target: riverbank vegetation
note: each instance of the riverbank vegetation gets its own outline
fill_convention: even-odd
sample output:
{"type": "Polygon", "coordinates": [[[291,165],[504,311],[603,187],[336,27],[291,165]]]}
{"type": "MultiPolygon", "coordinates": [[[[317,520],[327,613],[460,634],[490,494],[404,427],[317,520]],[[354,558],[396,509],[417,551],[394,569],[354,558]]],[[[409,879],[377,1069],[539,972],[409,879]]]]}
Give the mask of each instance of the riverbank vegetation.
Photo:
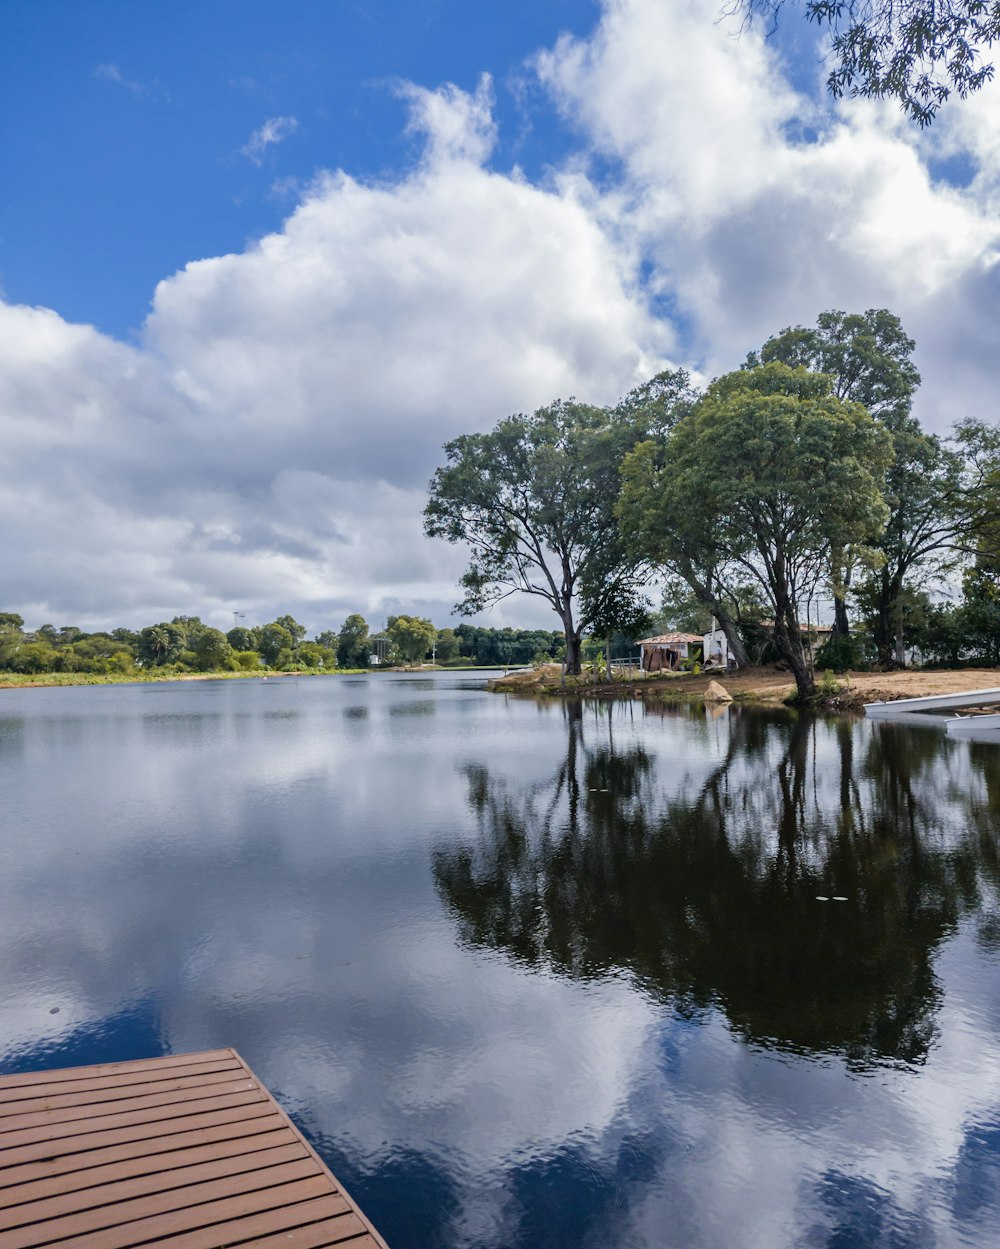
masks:
{"type": "Polygon", "coordinates": [[[971,416],[944,437],[925,431],[913,409],[920,378],[911,358],[915,346],[894,314],[884,309],[859,314],[823,312],[813,327],[790,327],[773,336],[738,368],[698,391],[683,369],[663,372],[610,408],[563,401],[503,420],[489,433],[465,435],[445,445],[445,462],[431,481],[425,532],[472,548],[458,612],[473,614],[518,592],[548,601],[563,625],[566,673],[581,674],[587,634],[596,639],[633,638],[651,624],[653,586],[667,590],[659,626],[691,628],[681,615],[701,616],[699,633],[717,621],[738,668],[774,659],[793,675],[797,700],[815,702],[818,671],[902,667],[912,659],[996,663],[1000,655],[1000,427],[971,416]],[[821,647],[814,628],[824,603],[833,625],[821,647]]]}
{"type": "Polygon", "coordinates": [[[420,664],[428,659],[443,667],[492,667],[550,661],[562,657],[562,635],[557,631],[478,628],[470,625],[438,628],[428,619],[401,615],[389,617],[384,630],[373,634],[361,614],[350,614],[338,631],[327,630],[306,641],[306,629],[289,615],[259,626],[238,625],[226,633],[205,624],[198,616],[181,616],[136,630],[121,627],[88,633],[75,626],[26,628],[21,615],[0,612],[0,687],[37,684],[104,684],[117,681],[158,680],[209,675],[234,677],[281,673],[361,672],[369,668],[420,664]]]}

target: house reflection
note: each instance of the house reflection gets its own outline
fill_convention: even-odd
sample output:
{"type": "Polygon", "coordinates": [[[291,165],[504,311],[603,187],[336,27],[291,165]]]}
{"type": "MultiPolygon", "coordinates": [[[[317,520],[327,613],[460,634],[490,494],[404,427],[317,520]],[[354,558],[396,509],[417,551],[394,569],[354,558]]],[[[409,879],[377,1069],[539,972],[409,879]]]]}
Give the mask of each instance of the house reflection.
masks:
{"type": "Polygon", "coordinates": [[[732,711],[723,755],[704,775],[684,774],[671,790],[644,749],[615,747],[613,732],[592,732],[579,704],[566,704],[566,754],[549,783],[524,790],[480,767],[468,769],[468,800],[479,830],[475,843],[436,854],[435,882],[466,944],[500,949],[521,962],[581,978],[627,973],[637,986],[687,1016],[720,1007],[734,1031],[751,1043],[820,1055],[839,1054],[859,1068],[886,1061],[921,1063],[933,1041],[940,990],[934,972],[934,949],[966,914],[981,920],[985,942],[998,930],[1000,766],[996,757],[977,756],[936,734],[916,735],[891,725],[821,721],[780,712],[732,711]]]}

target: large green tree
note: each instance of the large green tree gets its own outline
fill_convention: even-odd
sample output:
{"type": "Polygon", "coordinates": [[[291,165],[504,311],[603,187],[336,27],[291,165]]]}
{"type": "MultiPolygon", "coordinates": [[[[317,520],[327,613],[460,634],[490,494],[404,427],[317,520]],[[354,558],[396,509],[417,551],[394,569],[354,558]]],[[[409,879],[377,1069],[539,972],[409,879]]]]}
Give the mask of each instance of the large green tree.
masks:
{"type": "Polygon", "coordinates": [[[218,671],[227,669],[231,662],[233,649],[225,634],[216,628],[206,627],[199,634],[192,648],[197,656],[197,665],[201,671],[218,671]]]}
{"type": "Polygon", "coordinates": [[[362,615],[353,612],[346,619],[337,637],[336,650],[338,667],[343,668],[359,668],[368,666],[370,648],[369,641],[369,627],[362,615]]]}
{"type": "Polygon", "coordinates": [[[798,697],[806,701],[816,693],[812,657],[799,625],[808,603],[829,580],[831,550],[876,538],[886,519],[879,483],[892,453],[890,439],[861,405],[837,399],[827,376],[776,362],[726,375],[713,383],[694,409],[677,423],[668,438],[665,459],[653,441],[638,447],[626,460],[621,514],[639,543],[662,532],[681,529],[681,540],[710,540],[720,580],[756,582],[772,611],[774,644],[794,675],[798,697]]]}
{"type": "MultiPolygon", "coordinates": [[[[745,368],[775,361],[829,375],[836,398],[861,404],[893,435],[895,453],[883,491],[890,509],[889,521],[878,545],[880,565],[889,569],[874,589],[877,619],[891,620],[903,583],[919,561],[925,561],[948,540],[949,524],[941,508],[928,512],[924,505],[928,498],[941,493],[939,479],[949,466],[939,440],[923,434],[910,409],[921,378],[911,359],[916,343],[906,334],[898,317],[887,309],[871,309],[859,314],[830,309],[820,314],[814,327],[789,326],[767,340],[760,352],[750,353],[745,368]]],[[[847,599],[858,570],[857,552],[849,549],[831,551],[832,570],[831,591],[834,603],[834,633],[845,638],[850,632],[847,599]]]]}
{"type": "MultiPolygon", "coordinates": [[[[829,92],[837,98],[845,95],[897,99],[906,114],[921,126],[929,124],[952,93],[964,99],[994,78],[994,64],[985,57],[1000,37],[1000,4],[995,0],[799,0],[808,20],[830,31],[830,70],[826,81],[829,92]]],[[[724,12],[741,14],[746,25],[758,16],[773,24],[786,0],[727,0],[724,12]]]]}
{"type": "Polygon", "coordinates": [[[416,663],[423,659],[434,645],[437,635],[435,627],[429,619],[404,615],[389,616],[386,630],[393,647],[408,663],[416,663]]]}
{"type": "Polygon", "coordinates": [[[278,620],[263,626],[259,632],[259,652],[264,662],[270,666],[274,666],[283,651],[290,652],[294,644],[292,634],[278,620]]]}
{"type": "Polygon", "coordinates": [[[566,642],[566,671],[572,675],[580,671],[583,632],[644,605],[643,588],[648,571],[645,558],[623,541],[614,517],[621,461],[636,442],[649,434],[654,415],[642,401],[612,411],[571,401],[558,401],[529,415],[517,414],[503,420],[490,432],[462,436],[445,445],[447,463],[434,474],[424,515],[427,534],[471,547],[470,564],[461,581],[465,594],[456,611],[474,615],[514,593],[525,593],[547,601],[560,618],[566,642]]]}
{"type": "Polygon", "coordinates": [[[175,661],[187,644],[187,632],[183,626],[172,622],[164,622],[146,627],[140,631],[137,647],[138,657],[144,664],[158,666],[175,661]]]}

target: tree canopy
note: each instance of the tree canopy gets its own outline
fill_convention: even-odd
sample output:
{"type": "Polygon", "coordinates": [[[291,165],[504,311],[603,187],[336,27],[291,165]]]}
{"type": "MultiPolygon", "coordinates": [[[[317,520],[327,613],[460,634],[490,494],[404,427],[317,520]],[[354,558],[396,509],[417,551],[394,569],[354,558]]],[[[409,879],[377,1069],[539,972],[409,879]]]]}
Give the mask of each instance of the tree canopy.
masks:
{"type": "Polygon", "coordinates": [[[915,347],[896,315],[885,308],[850,314],[835,309],[820,314],[814,327],[792,326],[769,338],[759,353],[750,353],[746,367],[777,361],[828,374],[837,398],[858,402],[890,432],[894,452],[881,487],[889,512],[882,535],[870,545],[875,558],[859,565],[858,551],[834,549],[831,553],[831,590],[834,601],[834,632],[844,639],[850,633],[847,597],[852,588],[859,590],[875,621],[875,643],[880,661],[888,665],[901,642],[898,625],[901,604],[907,595],[932,576],[944,571],[953,558],[952,547],[956,530],[965,523],[957,489],[962,464],[937,436],[926,433],[912,414],[912,403],[921,379],[911,357],[915,347]]]}
{"type": "MultiPolygon", "coordinates": [[[[529,415],[517,414],[502,420],[491,432],[464,435],[445,445],[447,463],[434,474],[424,515],[427,534],[471,546],[471,562],[461,581],[465,594],[455,610],[472,615],[517,592],[544,598],[560,618],[566,638],[566,672],[579,673],[581,638],[587,629],[612,629],[641,615],[645,602],[643,590],[648,571],[644,558],[624,542],[614,516],[621,462],[638,440],[648,434],[655,418],[642,402],[614,411],[571,401],[558,401],[529,415]]],[[[687,394],[687,377],[680,374],[663,376],[665,389],[687,394]]]]}
{"type": "Polygon", "coordinates": [[[389,616],[386,631],[393,646],[408,663],[415,663],[423,659],[431,649],[436,640],[437,632],[434,625],[429,619],[405,615],[389,616]]]}
{"type": "Polygon", "coordinates": [[[664,456],[655,441],[640,445],[626,460],[621,513],[626,531],[654,558],[676,542],[682,551],[702,545],[712,553],[718,577],[755,581],[772,611],[774,643],[793,673],[799,697],[808,700],[815,691],[812,658],[799,629],[807,604],[829,577],[831,549],[869,541],[880,533],[886,514],[879,483],[892,454],[889,437],[860,405],[836,398],[829,376],[775,362],[720,377],[668,436],[664,456]]]}
{"type": "MultiPolygon", "coordinates": [[[[833,65],[827,77],[827,88],[834,97],[854,96],[897,99],[905,113],[922,128],[932,122],[942,104],[954,93],[964,99],[994,78],[994,64],[984,56],[1000,38],[1000,5],[994,0],[799,0],[808,21],[830,30],[833,65]]],[[[724,11],[741,15],[746,26],[759,17],[774,24],[786,0],[730,0],[724,11]]]]}

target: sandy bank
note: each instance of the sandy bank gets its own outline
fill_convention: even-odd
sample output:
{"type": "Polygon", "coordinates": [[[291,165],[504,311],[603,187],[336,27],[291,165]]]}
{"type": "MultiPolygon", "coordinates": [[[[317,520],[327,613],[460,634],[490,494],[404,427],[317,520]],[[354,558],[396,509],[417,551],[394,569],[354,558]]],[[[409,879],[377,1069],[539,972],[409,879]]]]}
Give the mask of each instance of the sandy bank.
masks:
{"type": "MultiPolygon", "coordinates": [[[[490,688],[500,692],[558,695],[567,692],[599,697],[620,697],[685,702],[701,702],[712,679],[724,686],[734,701],[780,704],[794,693],[794,684],[788,673],[774,668],[754,668],[724,675],[708,674],[693,676],[682,674],[654,678],[598,683],[587,677],[568,681],[564,691],[558,665],[547,665],[531,673],[520,672],[489,682],[490,688]]],[[[975,668],[958,670],[843,673],[834,677],[839,689],[825,698],[823,705],[830,710],[860,710],[864,703],[963,691],[1000,687],[1000,669],[975,668]]]]}

